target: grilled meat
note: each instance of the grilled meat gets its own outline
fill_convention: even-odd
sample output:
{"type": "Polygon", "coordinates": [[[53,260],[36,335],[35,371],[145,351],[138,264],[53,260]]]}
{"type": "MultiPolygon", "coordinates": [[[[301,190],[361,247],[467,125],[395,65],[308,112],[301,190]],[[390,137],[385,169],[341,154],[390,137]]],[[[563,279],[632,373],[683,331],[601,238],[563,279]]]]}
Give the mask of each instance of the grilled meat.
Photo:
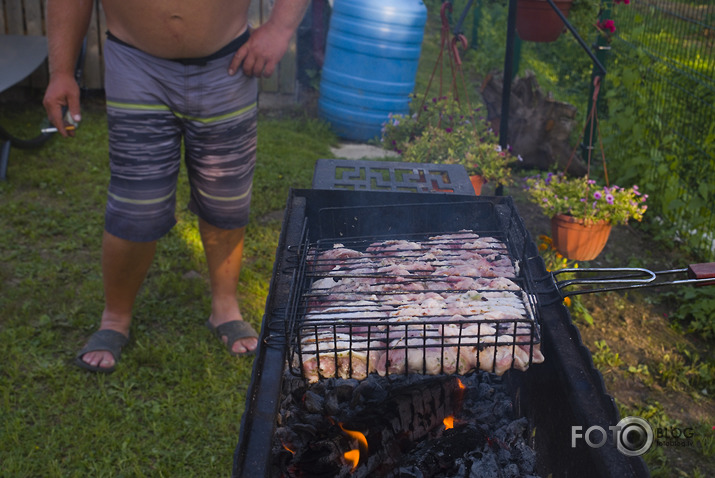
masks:
{"type": "Polygon", "coordinates": [[[363,253],[340,243],[330,250],[311,252],[312,287],[304,294],[305,314],[301,327],[301,349],[303,373],[310,381],[332,376],[361,379],[374,372],[380,375],[402,373],[464,373],[477,368],[500,375],[511,368],[526,370],[530,364],[544,362],[539,345],[538,329],[527,297],[518,284],[517,269],[511,261],[505,244],[495,238],[478,236],[469,230],[457,233],[434,236],[424,241],[392,240],[371,243],[363,253]]]}

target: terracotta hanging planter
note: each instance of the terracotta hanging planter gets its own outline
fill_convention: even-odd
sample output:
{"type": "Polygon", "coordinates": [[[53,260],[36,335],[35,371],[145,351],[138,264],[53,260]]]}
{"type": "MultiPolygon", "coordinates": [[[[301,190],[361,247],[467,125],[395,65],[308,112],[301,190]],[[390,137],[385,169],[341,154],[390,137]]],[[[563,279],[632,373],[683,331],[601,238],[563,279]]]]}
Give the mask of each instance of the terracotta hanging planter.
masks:
{"type": "Polygon", "coordinates": [[[571,260],[584,261],[594,260],[603,250],[608,240],[612,226],[609,222],[604,221],[591,225],[584,225],[582,221],[566,215],[557,215],[551,218],[552,238],[554,247],[563,255],[571,260]]]}
{"type": "Polygon", "coordinates": [[[470,180],[475,192],[477,196],[481,195],[482,186],[486,183],[486,181],[483,176],[479,175],[470,175],[470,180]]]}
{"type": "MultiPolygon", "coordinates": [[[[546,0],[517,0],[516,26],[516,30],[518,37],[525,41],[540,42],[552,42],[558,39],[566,28],[563,22],[549,4],[546,0]]],[[[554,0],[554,3],[567,18],[572,4],[572,0],[554,0]]]]}

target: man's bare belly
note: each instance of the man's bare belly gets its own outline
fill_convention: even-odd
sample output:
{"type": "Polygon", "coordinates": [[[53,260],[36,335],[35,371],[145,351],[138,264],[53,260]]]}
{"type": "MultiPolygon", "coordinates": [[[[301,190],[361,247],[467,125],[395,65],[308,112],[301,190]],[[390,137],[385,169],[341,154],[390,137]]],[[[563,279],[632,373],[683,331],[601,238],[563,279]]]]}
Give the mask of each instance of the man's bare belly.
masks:
{"type": "Polygon", "coordinates": [[[147,53],[164,58],[195,58],[209,55],[217,51],[246,30],[247,26],[247,10],[251,0],[102,0],[108,30],[121,40],[147,53]]]}

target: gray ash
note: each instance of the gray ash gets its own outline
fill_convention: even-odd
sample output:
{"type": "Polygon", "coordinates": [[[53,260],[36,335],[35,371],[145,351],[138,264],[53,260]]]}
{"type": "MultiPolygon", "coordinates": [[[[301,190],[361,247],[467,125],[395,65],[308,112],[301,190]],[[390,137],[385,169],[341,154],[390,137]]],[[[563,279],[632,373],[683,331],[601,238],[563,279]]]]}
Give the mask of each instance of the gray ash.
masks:
{"type": "Polygon", "coordinates": [[[328,379],[309,385],[301,379],[288,375],[284,377],[283,399],[274,436],[272,476],[291,478],[341,477],[430,478],[494,477],[498,478],[531,477],[536,475],[536,453],[528,444],[530,430],[527,418],[514,417],[513,403],[502,380],[483,371],[464,376],[429,376],[413,375],[380,377],[374,374],[362,381],[337,379],[328,379]],[[361,451],[359,464],[354,468],[343,455],[350,450],[361,451]],[[361,432],[367,440],[367,450],[344,430],[361,432]],[[453,428],[445,428],[445,417],[453,417],[453,428]]]}

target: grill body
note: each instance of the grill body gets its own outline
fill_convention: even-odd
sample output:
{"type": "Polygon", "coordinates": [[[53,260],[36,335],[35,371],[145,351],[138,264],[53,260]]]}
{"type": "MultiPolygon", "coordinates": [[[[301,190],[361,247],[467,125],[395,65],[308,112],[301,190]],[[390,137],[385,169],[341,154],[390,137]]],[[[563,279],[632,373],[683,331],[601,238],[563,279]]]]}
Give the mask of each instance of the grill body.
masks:
{"type": "Polygon", "coordinates": [[[538,454],[540,474],[558,476],[640,477],[649,475],[641,458],[621,455],[610,436],[605,446],[591,449],[582,442],[572,448],[571,427],[577,425],[587,428],[596,425],[607,429],[619,421],[618,411],[612,398],[606,392],[603,381],[568,314],[530,236],[509,197],[470,196],[363,191],[313,190],[291,190],[288,201],[274,266],[258,348],[241,424],[239,441],[234,458],[233,477],[268,476],[272,439],[281,398],[281,384],[288,362],[294,306],[304,285],[300,284],[304,266],[300,258],[306,239],[313,243],[325,238],[352,238],[381,234],[434,233],[455,232],[465,227],[477,231],[497,231],[503,236],[511,254],[517,260],[529,292],[534,295],[539,306],[541,345],[546,361],[530,368],[528,372],[510,371],[504,376],[512,389],[518,413],[528,418],[535,431],[534,446],[538,454]]]}

